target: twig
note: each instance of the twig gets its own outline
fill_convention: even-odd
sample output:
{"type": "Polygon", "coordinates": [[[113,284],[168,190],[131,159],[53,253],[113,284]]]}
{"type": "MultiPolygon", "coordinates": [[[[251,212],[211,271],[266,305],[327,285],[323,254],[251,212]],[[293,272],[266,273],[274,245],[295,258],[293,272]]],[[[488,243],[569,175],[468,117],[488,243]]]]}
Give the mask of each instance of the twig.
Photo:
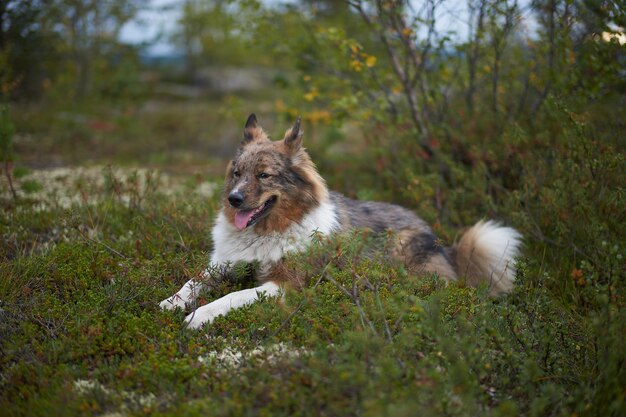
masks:
{"type": "MultiPolygon", "coordinates": [[[[293,312],[283,321],[279,327],[270,337],[271,338],[275,337],[279,333],[289,324],[292,319],[304,306],[308,302],[308,298],[304,298],[299,304],[293,312]]],[[[317,288],[323,279],[329,266],[330,266],[333,261],[337,259],[337,256],[335,256],[327,263],[320,274],[318,279],[312,288],[313,290],[317,288]]]]}
{"type": "Polygon", "coordinates": [[[351,297],[357,307],[359,313],[359,317],[364,328],[366,326],[365,320],[367,323],[374,335],[378,336],[378,333],[375,328],[373,324],[366,315],[364,310],[360,303],[360,300],[358,296],[358,289],[353,281],[353,293],[351,297]]]}
{"type": "MultiPolygon", "coordinates": [[[[364,9],[361,0],[353,0],[348,3],[356,9],[366,24],[376,32],[384,47],[391,62],[393,70],[403,87],[411,118],[415,127],[419,131],[421,138],[420,145],[426,153],[431,157],[434,153],[432,148],[427,142],[428,130],[424,116],[419,111],[415,92],[411,83],[410,76],[404,69],[397,50],[393,46],[384,28],[377,28],[374,22],[364,9]]],[[[384,8],[381,3],[377,1],[377,9],[381,15],[384,8]]]]}
{"type": "Polygon", "coordinates": [[[10,170],[10,164],[8,160],[4,160],[5,168],[5,174],[7,178],[9,185],[10,190],[12,194],[14,201],[17,201],[18,196],[17,195],[16,191],[13,185],[12,178],[10,170]]]}
{"type": "Polygon", "coordinates": [[[114,254],[124,259],[128,259],[129,258],[101,241],[93,239],[83,233],[83,231],[78,227],[77,229],[81,236],[85,239],[93,243],[99,244],[114,254]]]}
{"type": "Polygon", "coordinates": [[[353,288],[353,293],[349,292],[345,287],[336,281],[333,277],[326,273],[324,277],[332,283],[354,302],[357,307],[363,326],[365,327],[365,321],[375,335],[378,336],[378,333],[375,328],[373,324],[366,315],[364,310],[360,302],[358,295],[358,291],[354,285],[353,288]]]}
{"type": "Polygon", "coordinates": [[[362,277],[357,274],[357,278],[364,281],[370,290],[372,290],[374,293],[378,308],[379,309],[384,326],[385,332],[389,342],[391,343],[393,341],[391,332],[387,322],[387,317],[381,302],[378,290],[366,277],[362,277]]]}

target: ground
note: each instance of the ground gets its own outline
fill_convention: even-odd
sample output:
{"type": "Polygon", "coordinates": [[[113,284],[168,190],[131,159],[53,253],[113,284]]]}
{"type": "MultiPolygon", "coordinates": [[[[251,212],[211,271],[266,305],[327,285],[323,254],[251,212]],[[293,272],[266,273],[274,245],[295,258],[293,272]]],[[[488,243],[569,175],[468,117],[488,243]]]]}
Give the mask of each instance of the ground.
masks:
{"type": "MultiPolygon", "coordinates": [[[[0,415],[67,415],[121,416],[126,415],[336,415],[525,416],[622,415],[625,409],[624,333],[625,320],[622,248],[609,216],[589,225],[584,234],[599,237],[596,245],[569,246],[565,238],[531,233],[553,217],[567,225],[581,212],[588,217],[587,205],[557,206],[561,187],[572,191],[567,197],[589,202],[589,213],[611,212],[619,200],[603,199],[598,205],[580,193],[612,195],[578,172],[575,178],[559,173],[557,183],[544,182],[537,194],[541,212],[529,203],[521,211],[517,193],[502,204],[527,237],[513,293],[493,300],[483,288],[467,288],[462,282],[446,285],[434,276],[414,276],[384,256],[384,239],[358,233],[317,241],[308,252],[288,260],[309,282],[303,292],[288,292],[283,299],[268,299],[231,313],[196,332],[183,327],[184,311],[161,311],[157,304],[205,267],[211,246],[210,229],[218,204],[224,158],[193,156],[191,164],[164,151],[172,138],[154,138],[160,150],[134,167],[127,160],[142,153],[130,143],[116,160],[79,158],[83,163],[68,163],[68,152],[61,152],[64,167],[43,167],[33,161],[15,167],[12,180],[18,198],[11,196],[6,176],[2,180],[0,275],[0,415]],[[569,180],[583,185],[571,188],[569,180]]],[[[229,291],[253,285],[249,267],[242,265],[235,277],[199,299],[204,304],[229,291]]],[[[606,179],[620,168],[619,156],[609,152],[604,156],[616,162],[600,164],[593,174],[606,179]]],[[[408,197],[429,185],[425,176],[407,185],[408,197]]],[[[358,194],[386,198],[371,183],[358,194]]],[[[574,156],[551,169],[574,170],[574,156]]],[[[347,176],[329,172],[330,183],[340,186],[347,176]]],[[[80,142],[75,155],[88,154],[89,142],[80,142]]],[[[437,226],[449,244],[451,225],[437,226]]],[[[103,139],[101,125],[88,140],[103,139]]],[[[469,199],[474,191],[464,186],[462,197],[469,199]]],[[[458,209],[449,218],[467,216],[458,209]]],[[[32,145],[16,143],[22,151],[32,145]]],[[[534,193],[531,183],[523,192],[534,193]]],[[[573,231],[565,226],[561,236],[573,231]]]]}

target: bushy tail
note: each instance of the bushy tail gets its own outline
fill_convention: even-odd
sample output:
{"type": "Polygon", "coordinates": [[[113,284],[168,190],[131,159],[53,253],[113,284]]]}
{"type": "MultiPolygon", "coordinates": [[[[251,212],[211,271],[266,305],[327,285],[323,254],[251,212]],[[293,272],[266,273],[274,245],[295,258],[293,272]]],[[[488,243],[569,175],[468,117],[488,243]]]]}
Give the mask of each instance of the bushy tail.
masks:
{"type": "Polygon", "coordinates": [[[487,283],[490,295],[495,296],[511,291],[515,277],[515,258],[519,253],[521,242],[521,234],[512,228],[500,226],[496,221],[480,221],[464,233],[460,240],[454,245],[453,249],[456,253],[457,271],[459,278],[465,278],[468,285],[477,286],[483,282],[487,283]]]}

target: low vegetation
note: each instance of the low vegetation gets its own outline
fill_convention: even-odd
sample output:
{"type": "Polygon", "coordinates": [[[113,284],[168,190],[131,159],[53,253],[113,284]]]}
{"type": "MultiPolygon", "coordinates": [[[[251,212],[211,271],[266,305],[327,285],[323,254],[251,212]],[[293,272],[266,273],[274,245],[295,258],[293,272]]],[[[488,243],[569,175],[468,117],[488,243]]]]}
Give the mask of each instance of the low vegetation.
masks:
{"type": "MultiPolygon", "coordinates": [[[[488,154],[481,157],[472,168],[452,170],[454,188],[418,171],[411,172],[396,197],[435,220],[439,211],[448,220],[434,223],[440,235],[450,243],[457,223],[468,224],[486,213],[514,223],[526,237],[514,293],[495,300],[486,296],[485,288],[467,288],[461,283],[446,286],[434,276],[412,276],[385,256],[385,239],[357,232],[331,240],[317,239],[310,251],[289,261],[310,282],[302,293],[288,292],[283,301],[270,299],[232,313],[197,332],[182,328],[183,312],[161,312],[156,304],[205,267],[210,243],[211,221],[217,210],[220,178],[125,168],[92,167],[88,169],[32,171],[16,170],[17,200],[7,190],[3,195],[0,308],[2,408],[7,415],[414,415],[418,409],[430,415],[619,415],[624,412],[625,333],[623,238],[623,156],[606,145],[590,146],[590,130],[556,105],[553,116],[561,130],[548,149],[541,149],[528,133],[513,128],[507,141],[517,148],[500,170],[518,170],[517,183],[505,192],[489,177],[488,154]],[[442,212],[435,204],[444,201],[442,212]]],[[[323,167],[344,166],[324,172],[332,186],[355,185],[342,191],[372,198],[388,198],[384,187],[395,179],[379,175],[358,157],[349,167],[326,156],[323,167]],[[359,179],[346,180],[360,171],[359,179]]],[[[200,298],[203,304],[231,290],[253,285],[248,268],[239,268],[241,277],[200,298]]]]}

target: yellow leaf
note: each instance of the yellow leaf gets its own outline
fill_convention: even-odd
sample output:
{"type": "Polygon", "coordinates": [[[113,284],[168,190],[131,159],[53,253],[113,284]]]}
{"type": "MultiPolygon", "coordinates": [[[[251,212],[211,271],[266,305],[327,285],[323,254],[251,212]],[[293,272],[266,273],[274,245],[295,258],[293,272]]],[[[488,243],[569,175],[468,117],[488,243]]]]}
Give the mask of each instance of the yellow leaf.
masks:
{"type": "Polygon", "coordinates": [[[356,72],[360,72],[362,69],[362,64],[361,62],[357,60],[354,60],[350,62],[350,64],[351,68],[356,72]]]}
{"type": "Polygon", "coordinates": [[[330,114],[328,111],[324,110],[315,110],[305,114],[304,117],[307,121],[309,121],[313,124],[323,123],[327,123],[330,122],[330,114]]]}
{"type": "Polygon", "coordinates": [[[369,68],[371,68],[375,66],[377,61],[377,58],[374,56],[369,55],[365,60],[365,65],[369,68]]]}
{"type": "Polygon", "coordinates": [[[315,87],[313,87],[309,92],[305,93],[303,97],[304,97],[305,100],[310,102],[314,100],[318,95],[319,97],[319,90],[315,87]]]}
{"type": "Polygon", "coordinates": [[[286,108],[284,101],[281,99],[277,99],[275,102],[275,108],[278,113],[283,112],[286,108]]]}

